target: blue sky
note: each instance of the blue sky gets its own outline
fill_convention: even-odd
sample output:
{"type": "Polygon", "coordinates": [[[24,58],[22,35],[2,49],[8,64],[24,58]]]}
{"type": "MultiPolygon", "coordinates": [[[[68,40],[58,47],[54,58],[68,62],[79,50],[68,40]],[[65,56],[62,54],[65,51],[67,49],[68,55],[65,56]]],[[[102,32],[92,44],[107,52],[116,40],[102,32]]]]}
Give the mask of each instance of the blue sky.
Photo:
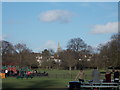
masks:
{"type": "Polygon", "coordinates": [[[3,24],[2,31],[3,29],[2,34],[3,39],[11,42],[14,44],[21,43],[25,43],[28,47],[34,51],[38,52],[46,48],[51,48],[55,50],[56,50],[58,42],[60,42],[60,44],[63,49],[66,48],[67,43],[70,39],[79,37],[85,41],[85,43],[94,47],[97,47],[100,43],[104,43],[110,40],[111,35],[112,35],[117,32],[118,12],[118,3],[116,2],[65,2],[17,2],[19,3],[11,2],[5,2],[3,3],[2,4],[2,26],[3,24]]]}

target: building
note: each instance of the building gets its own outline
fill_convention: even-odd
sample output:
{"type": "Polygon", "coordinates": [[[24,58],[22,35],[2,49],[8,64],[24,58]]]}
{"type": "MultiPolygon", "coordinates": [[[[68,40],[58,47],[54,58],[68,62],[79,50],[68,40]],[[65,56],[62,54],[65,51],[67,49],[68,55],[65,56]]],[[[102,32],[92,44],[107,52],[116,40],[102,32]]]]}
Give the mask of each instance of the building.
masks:
{"type": "MultiPolygon", "coordinates": [[[[50,57],[47,61],[52,60],[56,61],[55,62],[60,64],[61,62],[60,58],[59,60],[59,54],[58,56],[59,52],[63,51],[62,50],[60,46],[60,43],[58,41],[58,45],[56,54],[51,56],[50,57]],[[57,56],[56,57],[56,55],[57,55],[57,56]]],[[[42,62],[45,62],[41,59],[43,59],[42,54],[37,54],[36,59],[39,64],[40,67],[42,64],[42,62]]]]}
{"type": "Polygon", "coordinates": [[[57,53],[61,52],[62,50],[60,46],[60,43],[58,41],[57,53]]]}

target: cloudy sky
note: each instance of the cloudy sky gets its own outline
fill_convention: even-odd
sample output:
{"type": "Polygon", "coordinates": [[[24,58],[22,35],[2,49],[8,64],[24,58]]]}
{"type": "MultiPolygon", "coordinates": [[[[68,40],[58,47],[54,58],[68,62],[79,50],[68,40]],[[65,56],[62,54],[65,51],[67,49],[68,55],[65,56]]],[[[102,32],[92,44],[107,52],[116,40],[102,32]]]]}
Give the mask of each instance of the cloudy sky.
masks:
{"type": "Polygon", "coordinates": [[[98,46],[100,43],[104,43],[108,41],[113,34],[117,33],[118,29],[117,27],[118,19],[118,3],[116,2],[65,2],[20,2],[16,3],[12,2],[4,2],[2,5],[2,21],[3,27],[2,25],[3,30],[2,34],[3,39],[11,42],[14,44],[21,43],[25,43],[32,50],[37,52],[42,50],[46,48],[51,48],[55,50],[56,50],[58,42],[60,42],[60,44],[63,49],[66,48],[67,43],[71,38],[75,38],[79,37],[85,41],[85,43],[94,47],[98,46]]]}

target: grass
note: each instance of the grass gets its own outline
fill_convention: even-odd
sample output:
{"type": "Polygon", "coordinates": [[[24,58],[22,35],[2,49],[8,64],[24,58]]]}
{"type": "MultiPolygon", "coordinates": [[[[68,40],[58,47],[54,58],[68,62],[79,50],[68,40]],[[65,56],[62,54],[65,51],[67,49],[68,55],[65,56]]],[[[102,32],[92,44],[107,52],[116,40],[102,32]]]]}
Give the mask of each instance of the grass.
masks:
{"type": "MultiPolygon", "coordinates": [[[[2,87],[5,88],[66,88],[66,85],[68,85],[69,81],[74,81],[74,80],[76,76],[79,71],[77,70],[67,71],[69,70],[38,70],[41,72],[45,71],[49,73],[49,77],[35,77],[32,79],[24,79],[26,78],[22,79],[17,79],[14,77],[9,77],[2,80],[2,87]]],[[[85,70],[85,75],[86,73],[85,79],[87,80],[91,80],[91,76],[92,70],[85,70]]],[[[102,79],[105,77],[103,76],[100,78],[102,79]]]]}
{"type": "Polygon", "coordinates": [[[67,85],[69,81],[72,81],[69,79],[57,79],[53,78],[39,77],[41,78],[36,77],[32,79],[24,79],[26,78],[22,79],[18,79],[11,77],[9,78],[3,79],[3,83],[2,81],[3,85],[2,87],[5,88],[66,88],[66,84],[67,85]]]}

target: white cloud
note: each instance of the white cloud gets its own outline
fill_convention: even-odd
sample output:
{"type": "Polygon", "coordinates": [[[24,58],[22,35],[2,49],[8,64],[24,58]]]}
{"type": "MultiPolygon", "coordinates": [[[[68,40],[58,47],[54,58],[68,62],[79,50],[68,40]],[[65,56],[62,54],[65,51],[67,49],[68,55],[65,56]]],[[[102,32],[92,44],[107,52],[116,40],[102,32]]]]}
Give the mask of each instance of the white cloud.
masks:
{"type": "Polygon", "coordinates": [[[109,23],[102,25],[95,25],[92,30],[91,33],[95,34],[99,34],[112,33],[117,33],[118,31],[118,22],[109,22],[109,23]]]}
{"type": "Polygon", "coordinates": [[[57,45],[54,41],[50,40],[46,42],[44,46],[45,48],[52,49],[57,49],[57,45]]]}
{"type": "Polygon", "coordinates": [[[50,40],[48,41],[38,49],[41,51],[43,51],[45,49],[53,49],[55,52],[57,49],[57,44],[52,40],[50,40]]]}
{"type": "Polygon", "coordinates": [[[65,22],[70,22],[71,19],[73,15],[74,14],[70,12],[65,10],[48,10],[48,11],[40,13],[40,16],[39,17],[40,21],[47,22],[56,22],[57,21],[67,23],[65,22]]]}

